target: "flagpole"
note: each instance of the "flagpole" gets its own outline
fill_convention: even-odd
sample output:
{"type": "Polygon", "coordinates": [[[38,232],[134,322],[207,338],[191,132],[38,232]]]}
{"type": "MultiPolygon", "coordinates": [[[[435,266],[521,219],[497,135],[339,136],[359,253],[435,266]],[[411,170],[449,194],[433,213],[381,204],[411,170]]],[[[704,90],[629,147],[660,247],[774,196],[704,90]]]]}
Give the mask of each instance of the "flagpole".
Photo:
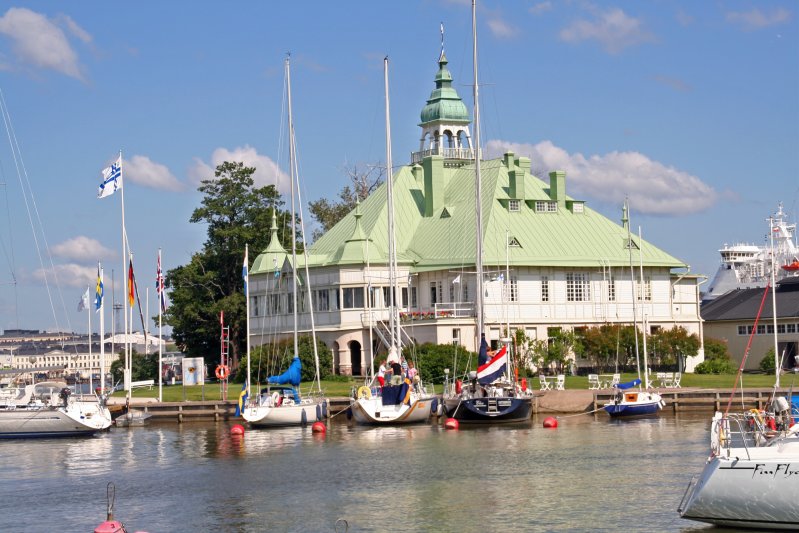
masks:
{"type": "MultiPolygon", "coordinates": [[[[129,406],[131,394],[130,385],[131,381],[129,355],[128,328],[128,311],[127,306],[123,306],[124,330],[124,343],[125,367],[123,381],[123,386],[127,393],[127,402],[129,406]]],[[[122,252],[123,272],[125,272],[125,260],[127,257],[125,219],[124,189],[124,182],[122,187],[120,187],[121,197],[121,210],[122,252]]],[[[126,296],[128,294],[127,277],[125,277],[123,282],[124,292],[126,296]]],[[[122,149],[119,151],[120,171],[121,176],[122,149]]]]}
{"type": "MultiPolygon", "coordinates": [[[[101,394],[105,395],[106,392],[105,387],[105,365],[104,332],[104,298],[101,293],[100,298],[100,306],[99,310],[100,314],[100,352],[101,380],[101,394]]],[[[102,284],[103,276],[103,271],[100,263],[98,261],[98,267],[100,282],[102,284]]]]}
{"type": "Polygon", "coordinates": [[[163,374],[162,365],[163,347],[162,328],[163,296],[163,286],[161,266],[161,250],[159,247],[158,254],[158,284],[157,289],[159,316],[159,359],[158,368],[159,390],[159,402],[162,402],[162,378],[163,374]]]}
{"type": "Polygon", "coordinates": [[[244,264],[246,276],[245,279],[245,292],[246,314],[246,344],[247,366],[247,395],[249,398],[250,392],[250,377],[251,373],[250,354],[250,341],[249,322],[250,312],[249,289],[249,277],[248,254],[248,244],[245,244],[245,253],[244,264]]]}
{"type": "MultiPolygon", "coordinates": [[[[89,361],[90,383],[90,388],[92,382],[91,378],[92,360],[93,362],[92,353],[92,345],[91,314],[91,304],[87,306],[88,322],[88,334],[89,356],[89,361]]],[[[87,287],[86,295],[90,294],[89,293],[90,287],[88,284],[87,287]]]]}

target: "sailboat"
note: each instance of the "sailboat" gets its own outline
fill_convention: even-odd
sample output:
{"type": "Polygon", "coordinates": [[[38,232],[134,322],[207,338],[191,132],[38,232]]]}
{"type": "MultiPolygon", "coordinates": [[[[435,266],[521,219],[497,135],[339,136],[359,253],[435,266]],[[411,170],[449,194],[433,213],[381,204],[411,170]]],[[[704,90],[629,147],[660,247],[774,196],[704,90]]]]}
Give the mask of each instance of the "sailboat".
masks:
{"type": "MultiPolygon", "coordinates": [[[[297,179],[294,132],[292,114],[289,57],[285,61],[285,69],[288,109],[289,150],[291,183],[292,239],[293,327],[294,354],[288,369],[281,374],[268,377],[266,386],[255,395],[251,394],[250,347],[250,312],[248,252],[245,248],[243,271],[245,291],[247,323],[247,378],[246,387],[248,400],[241,412],[242,417],[253,427],[267,427],[301,425],[323,420],[327,417],[328,402],[321,393],[320,375],[318,357],[316,353],[316,338],[313,325],[313,310],[311,309],[311,326],[316,366],[316,378],[317,394],[303,397],[299,393],[302,365],[299,355],[298,338],[298,300],[297,265],[295,215],[295,186],[297,179]]],[[[310,282],[305,282],[310,302],[310,282]]],[[[306,281],[310,280],[306,272],[306,281]]]]}
{"type": "MultiPolygon", "coordinates": [[[[351,412],[357,422],[365,424],[394,424],[423,422],[429,419],[433,405],[437,401],[434,394],[426,390],[421,380],[403,378],[402,383],[394,385],[387,384],[381,387],[373,386],[373,380],[370,376],[372,369],[370,364],[366,385],[358,388],[351,399],[351,412]]],[[[391,345],[388,358],[389,362],[399,362],[401,355],[401,328],[398,311],[399,306],[395,299],[399,294],[397,283],[397,273],[396,240],[395,236],[390,129],[390,115],[388,81],[388,57],[384,61],[384,73],[386,108],[387,193],[388,211],[390,298],[391,345]]]]}
{"type": "Polygon", "coordinates": [[[477,282],[476,305],[477,332],[480,338],[480,344],[477,370],[470,373],[465,385],[461,380],[445,383],[445,388],[442,398],[444,409],[449,417],[454,418],[460,422],[476,423],[523,422],[531,418],[533,393],[528,389],[519,385],[513,378],[513,360],[510,354],[510,338],[504,339],[504,346],[490,357],[488,345],[484,332],[485,328],[483,284],[484,280],[482,250],[483,229],[482,216],[480,123],[478,90],[477,59],[476,2],[472,0],[472,7],[474,97],[475,149],[476,229],[476,278],[477,282]]]}
{"type": "MultiPolygon", "coordinates": [[[[665,404],[659,393],[648,390],[650,385],[648,371],[646,339],[646,318],[641,322],[644,324],[643,339],[644,369],[643,383],[641,379],[641,370],[638,346],[637,318],[635,301],[637,297],[635,289],[635,279],[632,261],[632,249],[634,245],[630,231],[628,205],[625,201],[623,218],[627,228],[627,239],[630,264],[633,310],[633,324],[635,332],[636,365],[639,377],[629,382],[614,385],[615,391],[614,397],[602,407],[613,418],[656,414],[665,404]],[[647,390],[643,390],[642,382],[644,386],[647,390]]],[[[641,246],[642,242],[639,226],[638,244],[641,285],[643,283],[643,263],[641,246]]]]}
{"type": "MultiPolygon", "coordinates": [[[[690,480],[678,509],[682,518],[726,526],[745,528],[799,530],[799,507],[797,503],[797,482],[799,478],[799,424],[795,424],[798,412],[791,399],[776,395],[780,384],[781,363],[777,360],[775,364],[775,384],[769,411],[754,409],[743,412],[730,412],[736,389],[732,390],[725,412],[716,412],[711,422],[710,441],[710,454],[701,473],[690,480]]],[[[771,266],[771,281],[766,285],[750,338],[755,335],[768,292],[772,287],[772,297],[775,349],[778,338],[776,306],[775,273],[779,263],[773,262],[771,266]]],[[[735,382],[737,386],[749,352],[749,344],[744,353],[735,382]]],[[[775,359],[779,359],[779,354],[775,351],[775,359]]]]}

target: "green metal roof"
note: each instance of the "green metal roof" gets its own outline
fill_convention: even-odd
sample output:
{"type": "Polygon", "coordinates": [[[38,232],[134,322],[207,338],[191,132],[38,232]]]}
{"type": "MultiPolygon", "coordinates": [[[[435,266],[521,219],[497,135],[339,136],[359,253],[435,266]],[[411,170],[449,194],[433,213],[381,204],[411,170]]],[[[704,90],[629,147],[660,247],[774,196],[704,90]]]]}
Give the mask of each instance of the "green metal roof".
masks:
{"type": "Polygon", "coordinates": [[[446,67],[448,62],[443,52],[439,60],[439,70],[435,78],[436,87],[432,92],[426,104],[421,113],[421,125],[438,121],[450,123],[471,123],[469,112],[457,92],[452,86],[452,75],[446,67]]]}
{"type": "MultiPolygon", "coordinates": [[[[520,266],[573,267],[630,266],[626,228],[585,206],[583,213],[573,213],[567,208],[573,200],[567,196],[558,205],[557,212],[536,212],[536,200],[551,202],[548,183],[521,169],[511,156],[481,163],[483,210],[483,262],[486,267],[504,267],[506,260],[506,236],[507,232],[521,245],[509,249],[509,264],[520,266]],[[508,208],[510,185],[509,164],[523,182],[524,198],[518,198],[520,211],[511,213],[508,208]]],[[[398,263],[411,265],[415,272],[475,265],[475,166],[471,164],[458,168],[444,167],[440,175],[441,187],[434,189],[441,197],[433,200],[432,216],[425,217],[425,199],[424,176],[419,182],[409,166],[402,167],[393,175],[398,263]]],[[[371,264],[387,263],[387,216],[386,187],[385,182],[357,208],[311,246],[309,264],[313,266],[360,263],[365,264],[365,243],[368,238],[371,264]],[[352,238],[362,231],[360,254],[353,252],[352,238]]],[[[641,249],[643,265],[647,267],[684,268],[686,264],[647,242],[639,243],[637,236],[633,236],[633,263],[638,264],[638,249],[641,249]]]]}
{"type": "Polygon", "coordinates": [[[252,265],[250,270],[250,274],[257,274],[267,272],[273,272],[282,268],[284,262],[288,255],[286,251],[281,244],[277,236],[277,230],[276,215],[273,209],[271,228],[271,234],[269,243],[265,249],[257,256],[252,265]]]}

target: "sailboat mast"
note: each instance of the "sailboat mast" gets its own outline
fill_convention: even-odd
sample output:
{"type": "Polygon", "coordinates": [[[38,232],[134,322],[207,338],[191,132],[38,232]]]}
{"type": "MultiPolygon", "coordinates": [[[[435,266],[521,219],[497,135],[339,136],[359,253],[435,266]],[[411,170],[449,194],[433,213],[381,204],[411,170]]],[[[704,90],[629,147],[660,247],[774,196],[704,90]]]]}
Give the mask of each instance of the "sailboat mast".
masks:
{"type": "Polygon", "coordinates": [[[384,59],[385,116],[386,126],[386,173],[388,212],[389,249],[389,275],[390,293],[389,297],[390,315],[391,341],[392,346],[396,348],[398,357],[401,361],[401,349],[400,324],[398,312],[399,306],[397,302],[397,270],[396,243],[394,219],[393,177],[392,173],[393,169],[391,147],[390,122],[390,107],[388,77],[388,55],[384,59]]]}
{"type": "Polygon", "coordinates": [[[484,331],[483,296],[483,256],[482,229],[482,203],[480,163],[481,159],[480,125],[478,79],[477,42],[476,11],[476,0],[472,0],[472,23],[473,45],[473,73],[474,81],[473,90],[475,134],[475,171],[476,225],[476,275],[477,287],[475,300],[477,320],[476,345],[479,346],[481,335],[484,331]]]}
{"type": "Polygon", "coordinates": [[[623,219],[626,226],[628,237],[628,254],[630,271],[631,287],[631,295],[633,315],[633,321],[635,344],[636,365],[639,379],[641,378],[638,339],[637,320],[636,297],[636,286],[632,255],[632,248],[633,244],[631,236],[629,217],[629,207],[627,199],[625,199],[623,219]]]}
{"type": "Polygon", "coordinates": [[[638,227],[639,245],[639,268],[641,284],[642,316],[642,342],[644,366],[644,387],[649,388],[649,382],[648,358],[647,349],[647,336],[648,328],[646,312],[643,308],[644,294],[643,296],[644,286],[643,263],[642,253],[643,255],[643,244],[641,232],[641,226],[638,227]]]}
{"type": "MultiPolygon", "coordinates": [[[[772,298],[772,309],[774,337],[775,375],[775,387],[780,387],[780,377],[781,363],[778,348],[777,325],[776,293],[775,274],[778,260],[775,256],[774,245],[774,216],[769,218],[770,227],[769,236],[770,234],[771,257],[771,276],[772,298]]],[[[782,207],[780,204],[780,214],[782,207]]]]}
{"type": "Polygon", "coordinates": [[[295,200],[295,178],[296,174],[295,161],[294,129],[293,124],[291,91],[290,72],[290,57],[285,58],[285,72],[287,88],[288,127],[291,188],[291,230],[292,240],[291,244],[292,252],[292,277],[293,325],[294,355],[299,355],[298,347],[297,286],[297,267],[296,244],[295,200]]]}

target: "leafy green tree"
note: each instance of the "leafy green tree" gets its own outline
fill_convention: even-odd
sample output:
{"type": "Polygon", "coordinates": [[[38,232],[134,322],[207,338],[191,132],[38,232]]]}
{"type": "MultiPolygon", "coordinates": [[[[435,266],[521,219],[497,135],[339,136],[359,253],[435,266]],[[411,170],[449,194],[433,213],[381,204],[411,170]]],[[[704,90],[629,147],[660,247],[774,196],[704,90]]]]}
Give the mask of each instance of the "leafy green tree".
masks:
{"type": "MultiPolygon", "coordinates": [[[[158,353],[148,354],[139,354],[136,350],[132,350],[132,358],[131,381],[140,381],[152,379],[157,382],[158,378],[158,353]]],[[[120,351],[117,359],[112,362],[110,369],[114,383],[123,382],[125,363],[124,351],[120,351]]]]}
{"type": "MultiPolygon", "coordinates": [[[[475,353],[465,350],[462,346],[449,344],[442,344],[424,343],[415,347],[414,353],[409,357],[414,361],[423,381],[429,383],[443,383],[445,374],[443,369],[450,368],[449,379],[461,379],[468,370],[476,370],[477,357],[475,353]]],[[[410,356],[406,353],[406,359],[410,356]]]]}
{"type": "Polygon", "coordinates": [[[382,183],[385,172],[385,167],[378,164],[370,165],[355,165],[345,165],[343,170],[349,177],[351,184],[346,186],[341,190],[337,201],[330,201],[324,198],[313,202],[309,202],[309,211],[320,227],[312,232],[313,241],[318,239],[355,208],[356,203],[365,199],[382,183]]]}
{"type": "MultiPolygon", "coordinates": [[[[625,327],[631,330],[631,326],[621,326],[617,324],[604,324],[599,326],[588,328],[583,331],[575,346],[575,352],[578,356],[590,360],[598,369],[606,369],[615,367],[616,361],[616,357],[622,347],[621,345],[622,331],[625,327]]],[[[628,347],[624,347],[625,360],[628,347]]]]}
{"type": "Polygon", "coordinates": [[[245,244],[250,246],[250,262],[267,245],[273,210],[277,210],[278,236],[284,245],[290,245],[291,215],[279,210],[284,204],[274,185],[256,188],[252,178],[255,168],[245,166],[239,162],[225,162],[216,167],[214,179],[203,180],[198,190],[204,195],[200,205],[191,215],[190,223],[204,223],[207,227],[207,238],[202,250],[193,254],[189,263],[168,271],[164,285],[170,290],[170,305],[163,320],[172,327],[174,339],[182,351],[191,356],[203,356],[207,362],[213,361],[221,351],[219,314],[225,312],[225,322],[229,327],[232,365],[235,369],[246,342],[246,313],[243,293],[242,268],[245,244]]]}
{"type": "Polygon", "coordinates": [[[731,360],[728,350],[727,345],[724,341],[707,337],[705,340],[705,360],[696,366],[695,371],[698,374],[731,374],[735,373],[737,369],[731,360]]]}
{"type": "MultiPolygon", "coordinates": [[[[281,374],[289,367],[293,358],[293,338],[283,338],[276,343],[251,347],[251,369],[253,382],[258,381],[266,384],[268,377],[281,374]]],[[[313,337],[309,335],[300,335],[298,339],[298,351],[302,365],[301,378],[302,382],[310,382],[315,380],[315,364],[313,348],[313,337]]],[[[333,360],[332,351],[317,337],[317,353],[319,358],[320,372],[320,379],[326,379],[330,374],[333,360]]],[[[247,363],[246,354],[243,354],[235,380],[242,383],[246,377],[247,363]]]]}
{"type": "Polygon", "coordinates": [[[699,337],[695,334],[688,334],[687,330],[680,325],[669,330],[661,329],[649,337],[648,344],[648,349],[655,351],[651,354],[654,358],[655,364],[668,365],[678,364],[679,370],[685,368],[685,358],[689,356],[695,356],[698,352],[700,345],[699,337]]]}
{"type": "Polygon", "coordinates": [[[775,374],[775,352],[772,346],[766,353],[761,360],[759,364],[759,369],[767,373],[775,374]]]}

